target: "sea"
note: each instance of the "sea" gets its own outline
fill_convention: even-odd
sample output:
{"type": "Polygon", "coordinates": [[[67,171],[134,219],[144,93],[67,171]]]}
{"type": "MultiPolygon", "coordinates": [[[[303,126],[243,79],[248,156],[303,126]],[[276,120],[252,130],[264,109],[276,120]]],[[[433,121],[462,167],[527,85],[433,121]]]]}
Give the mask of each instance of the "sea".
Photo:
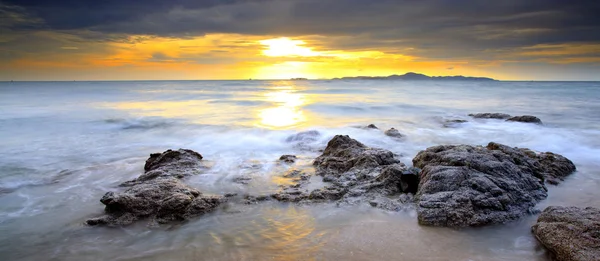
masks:
{"type": "Polygon", "coordinates": [[[89,227],[84,220],[103,214],[103,206],[99,200],[107,191],[123,191],[118,185],[143,173],[143,166],[150,153],[182,148],[192,149],[202,154],[208,167],[202,174],[186,178],[185,182],[207,194],[270,194],[291,182],[283,177],[284,172],[294,168],[313,173],[312,162],[335,134],[347,135],[369,146],[391,150],[404,163],[410,166],[415,155],[428,147],[443,144],[485,145],[492,141],[511,146],[563,154],[575,163],[578,170],[559,185],[549,185],[548,198],[538,204],[539,210],[551,205],[600,207],[600,82],[417,81],[387,80],[319,80],[271,81],[236,81],[0,82],[0,260],[409,260],[462,260],[467,261],[550,260],[547,252],[529,231],[537,218],[536,213],[507,224],[460,229],[418,226],[415,208],[408,206],[400,211],[386,211],[366,205],[306,204],[302,205],[274,202],[247,205],[227,204],[214,212],[180,223],[152,227],[143,221],[125,227],[89,227]],[[472,119],[468,113],[499,112],[515,115],[535,115],[543,121],[542,125],[487,119],[472,119]],[[297,143],[288,137],[304,131],[317,131],[316,138],[297,143]],[[297,163],[283,165],[278,159],[283,154],[298,155],[297,163]],[[401,139],[390,138],[382,132],[393,127],[406,136],[401,139]],[[235,182],[239,177],[250,177],[248,184],[235,182]],[[447,120],[467,120],[463,123],[448,123],[447,120]],[[379,129],[363,128],[375,124],[379,129]]]}

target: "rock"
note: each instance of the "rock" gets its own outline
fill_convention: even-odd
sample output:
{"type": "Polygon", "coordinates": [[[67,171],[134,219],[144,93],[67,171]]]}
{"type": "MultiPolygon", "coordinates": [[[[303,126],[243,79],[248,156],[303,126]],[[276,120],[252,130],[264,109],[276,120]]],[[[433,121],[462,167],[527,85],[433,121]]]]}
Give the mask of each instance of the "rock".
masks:
{"type": "Polygon", "coordinates": [[[370,148],[346,135],[337,135],[329,141],[326,148],[322,154],[314,160],[313,164],[316,168],[316,173],[323,176],[330,175],[338,177],[347,172],[351,171],[363,177],[365,173],[369,173],[381,167],[400,162],[394,156],[392,152],[386,150],[374,148],[370,148]]]}
{"type": "Polygon", "coordinates": [[[315,130],[311,130],[309,131],[300,132],[298,133],[290,136],[286,138],[286,142],[311,142],[316,141],[321,134],[317,131],[315,130]]]}
{"type": "Polygon", "coordinates": [[[532,231],[535,236],[554,256],[554,260],[561,261],[596,261],[600,259],[600,209],[590,207],[584,208],[572,207],[550,206],[545,209],[539,217],[536,224],[532,227],[532,231]]]}
{"type": "Polygon", "coordinates": [[[459,124],[469,122],[466,120],[458,119],[454,119],[452,120],[445,120],[443,124],[443,127],[448,128],[458,127],[456,126],[459,125],[459,124]]]}
{"type": "Polygon", "coordinates": [[[507,119],[506,121],[520,122],[529,123],[542,124],[542,121],[537,117],[529,115],[525,115],[521,116],[515,116],[507,119]]]}
{"type": "Polygon", "coordinates": [[[378,127],[377,127],[373,124],[369,124],[369,125],[365,127],[368,129],[378,129],[378,127]]]}
{"type": "Polygon", "coordinates": [[[431,147],[418,153],[413,160],[414,166],[421,169],[420,176],[419,190],[416,196],[417,200],[417,211],[419,223],[425,225],[461,227],[466,226],[480,226],[489,224],[504,223],[518,218],[532,211],[537,202],[547,197],[547,189],[544,183],[545,177],[556,176],[565,177],[573,167],[560,165],[572,163],[562,156],[547,159],[526,149],[513,148],[492,142],[487,147],[463,145],[445,145],[431,147]]]}
{"type": "Polygon", "coordinates": [[[390,129],[385,131],[384,134],[390,137],[397,138],[402,138],[404,135],[401,134],[398,130],[394,128],[390,128],[390,129]]]}
{"type": "Polygon", "coordinates": [[[311,130],[309,131],[300,132],[298,133],[287,137],[285,141],[289,143],[292,143],[295,148],[302,150],[309,151],[315,151],[314,144],[310,144],[318,140],[321,135],[321,133],[315,130],[311,130]]]}
{"type": "Polygon", "coordinates": [[[281,161],[288,163],[294,163],[297,158],[295,155],[283,155],[278,159],[281,161]]]}
{"type": "MultiPolygon", "coordinates": [[[[313,161],[317,175],[323,176],[323,181],[330,183],[322,188],[310,191],[306,190],[309,180],[301,178],[296,184],[287,186],[281,191],[272,195],[274,200],[307,203],[326,202],[334,201],[338,204],[370,204],[383,209],[396,211],[402,209],[402,205],[409,202],[402,202],[399,198],[392,199],[400,194],[407,192],[416,192],[418,185],[418,170],[408,168],[397,160],[392,152],[382,149],[370,148],[346,135],[338,135],[331,139],[322,154],[313,161]]],[[[304,177],[297,170],[286,175],[292,177],[297,176],[304,177]]]]}
{"type": "Polygon", "coordinates": [[[124,186],[131,187],[120,193],[108,192],[101,198],[100,202],[105,205],[105,215],[87,220],[87,225],[127,225],[141,219],[149,219],[150,224],[162,223],[183,220],[212,211],[227,199],[219,196],[206,196],[199,191],[183,183],[180,178],[196,173],[203,166],[200,162],[202,155],[190,150],[181,149],[177,151],[168,150],[162,153],[151,154],[145,165],[146,172],[133,181],[124,182],[124,186]]]}
{"type": "Polygon", "coordinates": [[[390,195],[401,193],[416,193],[418,188],[419,180],[418,176],[419,170],[414,168],[407,169],[403,164],[394,164],[387,167],[383,170],[379,176],[377,176],[376,181],[382,182],[382,186],[387,190],[385,194],[390,195]]]}
{"type": "Polygon", "coordinates": [[[152,153],[146,162],[144,167],[145,173],[133,180],[125,182],[120,186],[132,186],[136,184],[161,177],[170,177],[181,178],[200,173],[202,169],[206,169],[201,160],[204,158],[200,154],[194,151],[186,149],[180,149],[176,151],[168,150],[162,153],[152,153]]]}
{"type": "Polygon", "coordinates": [[[215,196],[203,196],[199,191],[184,184],[176,178],[162,178],[152,182],[148,182],[136,185],[121,193],[107,192],[100,201],[106,206],[105,209],[106,215],[88,220],[86,223],[90,225],[127,225],[144,218],[150,218],[150,223],[166,223],[172,221],[183,220],[212,211],[221,203],[224,201],[224,198],[215,196]]]}
{"type": "Polygon", "coordinates": [[[245,185],[249,184],[252,180],[253,179],[249,176],[237,176],[232,179],[232,182],[245,185]]]}
{"type": "Polygon", "coordinates": [[[511,117],[509,114],[499,113],[479,113],[475,114],[471,114],[467,115],[470,116],[474,118],[487,119],[507,119],[511,117]]]}

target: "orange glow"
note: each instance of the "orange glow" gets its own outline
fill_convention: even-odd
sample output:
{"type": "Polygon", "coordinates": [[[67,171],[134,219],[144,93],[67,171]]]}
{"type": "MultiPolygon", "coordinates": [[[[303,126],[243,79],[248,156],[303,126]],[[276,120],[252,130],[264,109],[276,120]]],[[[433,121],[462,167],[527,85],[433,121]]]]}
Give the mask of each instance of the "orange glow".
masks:
{"type": "MultiPolygon", "coordinates": [[[[345,50],[328,48],[327,38],[322,36],[311,36],[304,39],[300,38],[257,36],[234,34],[209,34],[201,37],[179,38],[157,37],[141,35],[131,36],[124,41],[116,42],[85,42],[67,34],[42,32],[39,37],[49,37],[65,43],[53,50],[40,54],[25,54],[15,59],[0,64],[0,68],[13,79],[19,80],[18,75],[34,75],[47,80],[77,80],[198,79],[286,79],[299,77],[313,79],[329,78],[349,76],[382,76],[412,72],[417,72],[432,75],[469,75],[494,77],[504,79],[513,77],[501,73],[494,69],[524,57],[534,62],[555,63],[581,63],[600,62],[597,57],[589,55],[600,51],[600,45],[589,44],[585,45],[564,44],[558,45],[538,45],[518,49],[511,53],[502,56],[503,60],[495,59],[487,61],[459,60],[448,61],[427,59],[410,54],[416,48],[403,48],[407,53],[402,53],[397,50],[379,50],[367,49],[345,50]]],[[[490,51],[490,56],[494,55],[494,51],[490,51]]]]}

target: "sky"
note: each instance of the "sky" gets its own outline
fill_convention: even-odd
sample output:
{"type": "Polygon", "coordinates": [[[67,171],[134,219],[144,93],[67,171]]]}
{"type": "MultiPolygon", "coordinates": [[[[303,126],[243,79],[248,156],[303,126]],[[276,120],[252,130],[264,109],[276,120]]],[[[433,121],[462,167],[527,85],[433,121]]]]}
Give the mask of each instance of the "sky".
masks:
{"type": "Polygon", "coordinates": [[[477,0],[194,0],[0,0],[0,80],[191,80],[214,79],[283,79],[302,77],[315,79],[349,76],[382,76],[415,72],[430,75],[460,75],[490,77],[503,80],[600,80],[600,0],[505,0],[499,1],[477,0]]]}

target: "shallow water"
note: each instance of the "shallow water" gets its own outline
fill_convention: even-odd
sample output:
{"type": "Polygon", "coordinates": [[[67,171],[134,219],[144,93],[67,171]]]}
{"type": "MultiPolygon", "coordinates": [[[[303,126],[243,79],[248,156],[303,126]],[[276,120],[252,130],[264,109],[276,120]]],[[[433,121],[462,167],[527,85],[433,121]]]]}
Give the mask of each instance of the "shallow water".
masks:
{"type": "Polygon", "coordinates": [[[0,260],[13,260],[356,260],[548,260],[545,252],[530,234],[530,227],[535,221],[535,215],[504,225],[472,229],[423,228],[417,224],[414,208],[398,212],[387,212],[367,206],[338,207],[331,205],[299,206],[273,202],[257,205],[228,204],[218,211],[181,224],[148,229],[143,222],[123,228],[100,228],[83,226],[84,219],[103,213],[100,198],[105,192],[118,190],[117,185],[141,174],[147,154],[168,149],[187,148],[200,152],[210,167],[204,174],[188,178],[186,182],[206,193],[270,193],[288,181],[281,176],[291,169],[312,170],[311,161],[335,134],[346,134],[370,146],[385,148],[398,154],[403,163],[409,164],[418,151],[437,144],[463,144],[484,145],[491,141],[566,155],[577,165],[578,171],[558,186],[550,186],[549,197],[538,205],[540,209],[548,205],[600,206],[600,83],[534,82],[431,82],[363,81],[159,81],[155,82],[36,82],[0,83],[0,260]],[[543,126],[494,120],[472,120],[466,114],[478,112],[505,112],[513,115],[532,114],[543,119],[543,126]],[[371,123],[383,130],[394,126],[407,136],[403,141],[389,138],[380,131],[355,128],[371,123]],[[322,135],[301,144],[285,141],[291,134],[315,129],[322,135]],[[276,161],[281,154],[296,154],[301,159],[291,167],[276,161]],[[470,121],[450,128],[442,126],[446,119],[465,119],[470,121]],[[248,185],[233,183],[235,177],[252,176],[248,185]]]}

